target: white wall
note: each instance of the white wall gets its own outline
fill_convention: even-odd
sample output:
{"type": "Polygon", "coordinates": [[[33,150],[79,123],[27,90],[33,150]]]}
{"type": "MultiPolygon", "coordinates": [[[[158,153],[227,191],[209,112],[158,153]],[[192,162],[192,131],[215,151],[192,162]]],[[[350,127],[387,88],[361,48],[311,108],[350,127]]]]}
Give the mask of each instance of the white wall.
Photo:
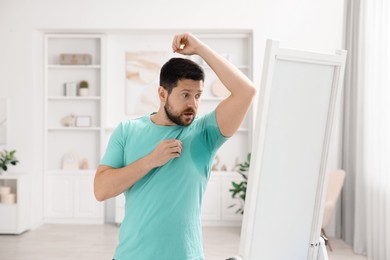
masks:
{"type": "MultiPolygon", "coordinates": [[[[16,149],[20,164],[15,170],[28,172],[32,176],[33,204],[32,223],[37,226],[42,218],[42,200],[43,108],[42,64],[42,41],[41,36],[43,31],[57,31],[61,30],[78,31],[110,32],[128,30],[135,31],[145,29],[170,29],[174,30],[209,29],[225,30],[232,29],[254,29],[254,82],[259,85],[266,38],[278,39],[282,42],[281,46],[295,48],[329,52],[342,47],[343,36],[344,1],[336,0],[240,0],[220,0],[216,1],[202,0],[194,2],[149,0],[145,1],[111,0],[73,0],[63,1],[41,0],[0,0],[0,96],[9,96],[10,112],[9,131],[7,148],[16,149]]],[[[338,163],[337,159],[332,159],[333,165],[338,163]]]]}
{"type": "Polygon", "coordinates": [[[36,222],[40,220],[42,216],[42,175],[38,170],[42,162],[42,142],[40,142],[42,134],[36,131],[38,126],[42,121],[41,116],[33,116],[39,113],[37,103],[39,99],[35,99],[38,95],[37,90],[43,92],[33,85],[33,68],[37,66],[33,64],[33,53],[31,23],[31,10],[30,1],[0,1],[0,96],[8,97],[8,122],[7,145],[0,147],[0,149],[17,149],[16,156],[20,161],[19,165],[9,170],[22,171],[29,173],[31,178],[31,190],[34,195],[32,207],[34,210],[31,215],[31,219],[36,222]]]}

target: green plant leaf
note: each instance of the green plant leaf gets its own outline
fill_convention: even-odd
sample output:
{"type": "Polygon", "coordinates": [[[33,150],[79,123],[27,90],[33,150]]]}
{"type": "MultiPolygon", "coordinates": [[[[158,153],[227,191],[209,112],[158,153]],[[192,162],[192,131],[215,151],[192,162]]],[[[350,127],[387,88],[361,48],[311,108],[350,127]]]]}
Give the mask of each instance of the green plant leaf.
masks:
{"type": "Polygon", "coordinates": [[[239,184],[238,184],[234,182],[232,182],[233,187],[237,189],[239,188],[239,184]]]}
{"type": "MultiPolygon", "coordinates": [[[[246,161],[239,163],[238,162],[235,166],[237,167],[235,171],[244,179],[240,183],[234,182],[232,182],[232,187],[234,187],[228,190],[232,193],[232,198],[241,200],[245,203],[246,194],[247,188],[247,184],[249,168],[250,168],[251,153],[247,153],[246,161]]],[[[237,215],[239,213],[242,214],[244,213],[244,203],[243,205],[239,205],[239,209],[236,212],[237,215]]],[[[232,204],[229,208],[233,207],[233,205],[232,204]]]]}
{"type": "Polygon", "coordinates": [[[16,150],[11,150],[13,151],[7,152],[9,151],[5,149],[1,152],[0,153],[0,168],[4,170],[5,172],[8,168],[8,165],[11,164],[11,165],[15,165],[19,162],[16,158],[15,156],[16,150]]]}

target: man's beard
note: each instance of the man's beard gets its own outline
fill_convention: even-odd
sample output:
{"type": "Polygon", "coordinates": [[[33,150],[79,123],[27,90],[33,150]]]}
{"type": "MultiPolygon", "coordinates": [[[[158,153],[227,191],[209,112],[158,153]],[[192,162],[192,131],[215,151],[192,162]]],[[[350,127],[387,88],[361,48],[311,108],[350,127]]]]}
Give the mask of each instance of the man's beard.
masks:
{"type": "Polygon", "coordinates": [[[191,108],[189,108],[182,112],[183,113],[176,114],[170,109],[169,102],[167,101],[164,107],[165,112],[169,120],[177,125],[183,126],[187,126],[191,124],[192,123],[194,119],[196,114],[195,111],[191,108]],[[181,116],[185,113],[193,113],[193,115],[192,119],[188,120],[184,120],[181,116]]]}

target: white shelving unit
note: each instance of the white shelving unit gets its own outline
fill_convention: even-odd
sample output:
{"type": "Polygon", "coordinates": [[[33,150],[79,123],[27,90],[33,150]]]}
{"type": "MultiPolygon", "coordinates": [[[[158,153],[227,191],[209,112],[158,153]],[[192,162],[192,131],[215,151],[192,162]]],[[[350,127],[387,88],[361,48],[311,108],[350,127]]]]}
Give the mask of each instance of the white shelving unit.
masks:
{"type": "Polygon", "coordinates": [[[0,203],[0,214],[1,218],[0,225],[0,234],[20,234],[29,229],[30,227],[30,218],[29,220],[30,212],[30,194],[29,177],[27,174],[8,172],[6,174],[0,175],[0,186],[11,187],[11,193],[16,194],[16,199],[15,203],[10,204],[0,203]]]}
{"type": "MultiPolygon", "coordinates": [[[[241,225],[242,215],[234,213],[238,208],[228,208],[230,205],[239,203],[237,199],[232,199],[229,190],[232,186],[231,181],[241,182],[242,178],[238,173],[231,171],[237,162],[244,162],[248,153],[251,149],[252,131],[252,121],[253,113],[251,109],[246,118],[237,132],[229,141],[222,146],[217,154],[220,160],[217,170],[212,172],[210,178],[204,197],[202,215],[202,223],[205,225],[232,225],[234,226],[241,225]],[[227,171],[220,171],[223,166],[227,167],[227,171]]],[[[214,32],[194,32],[196,36],[233,63],[245,75],[252,79],[252,32],[226,32],[222,33],[214,32]]],[[[212,86],[217,78],[213,71],[208,66],[200,57],[195,56],[190,58],[203,67],[206,75],[204,86],[198,113],[200,115],[206,114],[217,106],[225,97],[215,96],[212,91],[212,86]]],[[[119,195],[115,201],[115,222],[120,223],[124,216],[124,205],[125,201],[123,195],[119,195]]],[[[106,143],[114,127],[107,128],[106,143]]],[[[148,39],[153,38],[158,36],[143,35],[148,39]]],[[[139,36],[137,40],[141,41],[143,36],[139,36]]],[[[165,39],[165,35],[159,34],[165,39]]],[[[134,43],[135,49],[138,45],[134,43]]]]}
{"type": "Polygon", "coordinates": [[[105,55],[106,43],[104,35],[82,34],[45,34],[44,64],[45,100],[45,123],[44,196],[44,212],[45,222],[54,223],[100,223],[104,222],[103,209],[103,204],[96,201],[93,192],[93,181],[96,168],[100,159],[103,146],[105,119],[105,55]],[[93,62],[89,65],[60,65],[60,54],[90,54],[93,62]],[[70,82],[80,83],[83,79],[89,82],[89,96],[65,96],[65,83],[70,82]],[[78,116],[87,116],[91,119],[90,126],[83,127],[79,126],[64,126],[63,119],[71,115],[78,116]],[[70,155],[78,161],[77,166],[67,170],[63,170],[63,161],[65,155],[70,155]],[[87,160],[89,169],[79,169],[82,160],[87,160]]]}
{"type": "Polygon", "coordinates": [[[216,172],[212,172],[209,181],[208,186],[205,192],[203,200],[202,211],[202,224],[205,226],[237,226],[241,225],[242,218],[242,214],[237,214],[236,212],[241,202],[237,199],[233,199],[229,191],[232,187],[231,181],[238,183],[242,181],[241,177],[235,172],[231,172],[220,171],[216,172]],[[235,205],[234,207],[230,207],[231,205],[235,205]]]}

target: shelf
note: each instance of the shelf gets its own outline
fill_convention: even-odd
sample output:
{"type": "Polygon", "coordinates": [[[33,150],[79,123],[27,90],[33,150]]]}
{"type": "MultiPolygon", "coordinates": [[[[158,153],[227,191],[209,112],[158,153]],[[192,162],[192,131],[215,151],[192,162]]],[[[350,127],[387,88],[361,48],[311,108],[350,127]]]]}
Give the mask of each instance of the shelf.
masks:
{"type": "Polygon", "coordinates": [[[48,68],[51,69],[99,69],[102,67],[99,65],[48,65],[48,68]]]}
{"type": "Polygon", "coordinates": [[[24,173],[16,172],[8,172],[0,174],[0,180],[17,180],[19,178],[23,178],[24,174],[25,175],[24,173]]]}
{"type": "Polygon", "coordinates": [[[212,31],[206,34],[204,33],[199,33],[196,35],[200,38],[205,39],[218,39],[216,40],[225,39],[235,39],[233,40],[240,39],[247,39],[248,37],[248,33],[252,32],[248,30],[247,32],[233,32],[221,33],[221,31],[219,30],[214,32],[212,31]]]}
{"type": "Polygon", "coordinates": [[[225,97],[201,97],[201,101],[221,101],[225,99],[225,97]]]}
{"type": "Polygon", "coordinates": [[[16,203],[9,204],[3,203],[0,202],[0,208],[7,209],[13,209],[13,207],[15,211],[16,210],[18,206],[18,205],[17,201],[16,203]]]}
{"type": "Polygon", "coordinates": [[[105,123],[105,112],[103,108],[106,98],[105,94],[106,52],[106,41],[104,35],[78,34],[46,34],[44,44],[44,62],[43,66],[44,72],[45,103],[44,164],[44,219],[53,223],[67,223],[104,222],[103,204],[97,202],[91,191],[97,166],[101,157],[103,143],[102,139],[105,123]],[[78,85],[83,80],[87,81],[90,85],[88,96],[81,96],[75,95],[65,96],[66,83],[74,82],[78,85]],[[91,54],[91,62],[87,65],[60,64],[61,60],[61,54],[91,54]],[[72,161],[74,165],[73,169],[62,169],[67,155],[77,156],[77,161],[72,161]],[[80,169],[79,166],[87,164],[89,169],[80,169]],[[73,126],[64,126],[69,118],[68,124],[73,126]],[[73,122],[72,114],[75,118],[73,122]]]}
{"type": "Polygon", "coordinates": [[[114,131],[116,128],[117,127],[107,127],[106,126],[105,131],[110,132],[114,131]]]}
{"type": "Polygon", "coordinates": [[[100,127],[48,127],[48,130],[51,131],[99,131],[100,129],[100,127]]]}
{"type": "Polygon", "coordinates": [[[214,170],[210,172],[212,173],[210,174],[215,174],[229,176],[227,177],[232,176],[239,176],[238,172],[230,170],[224,171],[216,170],[216,171],[214,170]]]}
{"type": "Polygon", "coordinates": [[[84,170],[80,169],[70,170],[57,169],[53,169],[51,170],[47,170],[47,173],[51,175],[94,175],[96,171],[96,169],[88,169],[84,170]]]}
{"type": "MultiPolygon", "coordinates": [[[[115,129],[115,127],[107,127],[106,126],[105,131],[110,132],[114,131],[115,129]]],[[[247,128],[240,128],[236,131],[239,132],[247,132],[250,130],[247,128]]]]}
{"type": "Polygon", "coordinates": [[[73,101],[77,101],[94,100],[101,100],[101,97],[99,96],[88,96],[84,97],[80,96],[51,96],[47,98],[49,99],[47,100],[58,100],[73,101]]]}
{"type": "MultiPolygon", "coordinates": [[[[250,69],[250,67],[246,65],[236,65],[234,66],[241,70],[246,70],[250,69]]],[[[202,65],[200,66],[204,69],[211,70],[211,68],[207,65],[202,65]]]]}

